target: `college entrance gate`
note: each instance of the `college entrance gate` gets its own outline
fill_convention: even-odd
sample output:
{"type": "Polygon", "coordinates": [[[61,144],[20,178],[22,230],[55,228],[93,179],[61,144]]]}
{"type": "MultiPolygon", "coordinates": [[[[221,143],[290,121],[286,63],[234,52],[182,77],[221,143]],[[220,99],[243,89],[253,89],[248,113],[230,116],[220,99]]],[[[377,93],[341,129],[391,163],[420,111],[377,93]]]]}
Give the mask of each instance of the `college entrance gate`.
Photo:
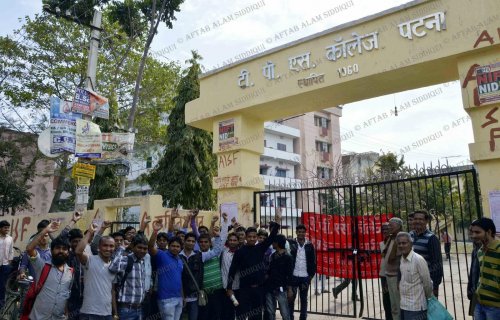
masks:
{"type": "Polygon", "coordinates": [[[455,319],[471,319],[468,315],[467,283],[472,245],[468,238],[468,229],[471,222],[481,216],[481,205],[476,170],[471,166],[457,168],[439,167],[407,170],[401,174],[382,177],[361,183],[332,186],[320,186],[318,180],[311,185],[281,185],[254,193],[255,220],[265,227],[277,211],[281,211],[283,228],[281,233],[294,238],[296,224],[304,223],[308,230],[308,238],[314,244],[317,254],[318,271],[310,286],[308,312],[315,314],[381,319],[385,319],[382,298],[382,289],[378,275],[380,259],[381,224],[394,216],[402,218],[405,224],[402,230],[409,231],[408,214],[418,209],[425,209],[433,216],[429,229],[439,236],[444,229],[453,239],[449,259],[442,248],[443,276],[438,297],[455,319]],[[335,298],[333,291],[339,293],[335,298]],[[280,208],[285,203],[289,205],[280,208]]]}

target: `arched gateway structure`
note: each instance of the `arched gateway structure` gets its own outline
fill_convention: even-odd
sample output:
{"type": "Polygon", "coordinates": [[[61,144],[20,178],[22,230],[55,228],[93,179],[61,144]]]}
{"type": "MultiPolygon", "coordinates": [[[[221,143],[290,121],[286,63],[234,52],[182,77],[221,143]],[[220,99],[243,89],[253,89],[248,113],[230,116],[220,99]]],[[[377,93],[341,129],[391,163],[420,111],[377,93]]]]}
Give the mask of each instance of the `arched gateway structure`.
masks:
{"type": "MultiPolygon", "coordinates": [[[[488,199],[489,191],[500,190],[500,91],[500,0],[451,0],[429,1],[418,0],[290,43],[205,74],[201,78],[200,97],[186,105],[186,124],[213,132],[213,151],[218,157],[218,175],[212,183],[218,191],[218,203],[235,202],[239,204],[239,217],[245,222],[252,220],[253,192],[264,187],[259,174],[259,158],[264,148],[264,122],[401,91],[457,80],[461,83],[464,110],[471,116],[475,142],[470,145],[470,158],[478,168],[485,215],[490,215],[488,199]]],[[[437,113],[429,117],[439,117],[437,113]]]]}

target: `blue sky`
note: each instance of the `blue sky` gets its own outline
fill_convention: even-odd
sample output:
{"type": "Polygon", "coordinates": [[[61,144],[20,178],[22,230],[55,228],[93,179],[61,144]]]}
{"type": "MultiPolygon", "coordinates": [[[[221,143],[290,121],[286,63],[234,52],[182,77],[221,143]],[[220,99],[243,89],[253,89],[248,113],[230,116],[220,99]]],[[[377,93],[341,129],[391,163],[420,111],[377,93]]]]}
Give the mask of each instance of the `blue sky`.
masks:
{"type": "MultiPolygon", "coordinates": [[[[152,50],[158,58],[182,62],[189,59],[191,50],[196,49],[204,58],[204,66],[209,70],[254,48],[269,49],[332,27],[370,15],[407,2],[403,0],[315,0],[314,5],[302,0],[188,0],[182,5],[173,29],[162,28],[154,40],[152,50]],[[311,22],[311,18],[342,6],[346,8],[319,21],[311,22]]],[[[342,152],[391,151],[404,155],[407,163],[412,164],[426,162],[448,161],[453,164],[466,164],[469,158],[468,143],[473,142],[472,127],[463,108],[458,81],[435,86],[408,91],[349,104],[344,106],[340,134],[349,137],[342,142],[342,152]],[[401,111],[395,117],[393,111],[395,106],[401,111]]],[[[8,35],[19,26],[18,18],[41,12],[41,0],[0,0],[0,35],[8,35]]]]}

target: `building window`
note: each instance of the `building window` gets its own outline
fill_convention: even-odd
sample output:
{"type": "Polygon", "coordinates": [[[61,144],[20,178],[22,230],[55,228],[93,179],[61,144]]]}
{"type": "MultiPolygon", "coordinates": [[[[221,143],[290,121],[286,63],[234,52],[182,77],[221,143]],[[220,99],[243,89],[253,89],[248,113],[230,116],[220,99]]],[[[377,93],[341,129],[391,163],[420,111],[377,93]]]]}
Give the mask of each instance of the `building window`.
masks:
{"type": "Polygon", "coordinates": [[[276,169],[276,176],[278,177],[282,177],[286,178],[286,170],[284,169],[276,169]]]}
{"type": "Polygon", "coordinates": [[[331,144],[330,144],[326,142],[320,141],[316,141],[316,151],[321,152],[325,152],[330,153],[331,149],[331,144]]]}
{"type": "Polygon", "coordinates": [[[324,179],[329,179],[332,177],[333,171],[332,169],[323,167],[317,167],[317,174],[319,178],[324,179]]]}
{"type": "Polygon", "coordinates": [[[324,117],[316,116],[315,115],[314,120],[315,126],[324,128],[328,128],[329,126],[330,120],[324,117]]]}
{"type": "Polygon", "coordinates": [[[268,167],[262,166],[260,168],[260,174],[263,175],[267,175],[268,169],[268,167]]]}
{"type": "Polygon", "coordinates": [[[146,167],[147,169],[152,168],[152,157],[148,157],[146,161],[146,167]]]}
{"type": "Polygon", "coordinates": [[[287,198],[285,197],[277,197],[277,207],[278,207],[282,208],[287,206],[287,198]]]}
{"type": "Polygon", "coordinates": [[[282,151],[286,151],[286,144],[278,143],[277,144],[277,149],[282,151]]]}

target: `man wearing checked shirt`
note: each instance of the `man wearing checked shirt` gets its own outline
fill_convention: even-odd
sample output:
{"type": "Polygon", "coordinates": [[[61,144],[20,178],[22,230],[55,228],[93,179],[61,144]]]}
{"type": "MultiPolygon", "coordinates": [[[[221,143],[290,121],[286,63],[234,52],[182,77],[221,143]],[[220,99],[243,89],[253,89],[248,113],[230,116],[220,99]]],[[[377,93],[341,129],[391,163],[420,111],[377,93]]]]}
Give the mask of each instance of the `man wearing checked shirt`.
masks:
{"type": "MultiPolygon", "coordinates": [[[[146,291],[146,275],[144,258],[148,250],[148,243],[145,237],[141,235],[136,235],[131,242],[132,253],[128,255],[133,258],[132,270],[127,276],[123,285],[117,293],[116,302],[117,300],[117,308],[118,316],[120,320],[142,320],[142,303],[144,299],[146,291]]],[[[110,272],[120,275],[117,279],[117,283],[120,284],[127,266],[128,259],[127,255],[122,255],[120,251],[109,267],[110,272]]]]}

